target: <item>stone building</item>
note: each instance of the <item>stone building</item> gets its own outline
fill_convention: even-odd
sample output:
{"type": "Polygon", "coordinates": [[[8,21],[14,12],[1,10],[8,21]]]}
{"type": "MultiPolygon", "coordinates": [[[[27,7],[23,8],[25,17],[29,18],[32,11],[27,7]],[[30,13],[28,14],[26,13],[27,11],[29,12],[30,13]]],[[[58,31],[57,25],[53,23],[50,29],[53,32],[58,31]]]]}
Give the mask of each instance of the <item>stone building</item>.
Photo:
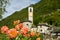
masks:
{"type": "Polygon", "coordinates": [[[51,36],[53,39],[57,38],[55,39],[60,40],[60,27],[54,27],[53,31],[51,32],[51,36]]]}
{"type": "Polygon", "coordinates": [[[39,23],[37,27],[38,27],[37,33],[38,32],[46,34],[50,34],[50,30],[51,32],[53,30],[51,26],[46,23],[40,23],[40,25],[39,23]]]}

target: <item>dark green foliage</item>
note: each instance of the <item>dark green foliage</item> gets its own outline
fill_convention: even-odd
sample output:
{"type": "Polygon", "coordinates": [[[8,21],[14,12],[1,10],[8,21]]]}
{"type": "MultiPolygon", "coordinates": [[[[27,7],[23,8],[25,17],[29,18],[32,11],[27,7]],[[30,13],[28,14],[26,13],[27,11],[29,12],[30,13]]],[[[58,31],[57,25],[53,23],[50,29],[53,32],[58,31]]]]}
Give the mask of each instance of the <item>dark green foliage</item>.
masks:
{"type": "Polygon", "coordinates": [[[45,21],[52,25],[59,26],[60,26],[60,11],[55,11],[54,13],[53,11],[49,17],[48,15],[46,19],[45,17],[45,20],[43,21],[45,21]]]}
{"type": "Polygon", "coordinates": [[[0,19],[2,19],[2,15],[5,11],[6,13],[6,9],[5,9],[7,5],[9,2],[8,1],[10,0],[0,0],[0,19]]]}
{"type": "Polygon", "coordinates": [[[10,39],[7,35],[3,34],[0,33],[0,40],[10,40],[10,39]]]}
{"type": "MultiPolygon", "coordinates": [[[[56,26],[60,26],[60,19],[59,19],[60,16],[59,16],[60,15],[60,12],[58,12],[58,9],[60,9],[60,0],[42,0],[40,1],[34,5],[30,5],[33,6],[34,9],[34,16],[33,17],[34,17],[34,24],[37,25],[39,22],[46,22],[52,25],[52,24],[56,26]],[[52,13],[54,13],[53,15],[52,13]],[[57,12],[56,12],[57,11],[57,12]],[[52,14],[52,15],[51,14],[52,14]]],[[[0,23],[0,26],[5,25],[9,26],[10,28],[15,26],[13,26],[13,22],[14,20],[18,20],[18,19],[22,21],[28,19],[28,8],[24,8],[24,9],[22,9],[21,11],[18,11],[13,14],[12,15],[2,20],[0,23]]]]}
{"type": "Polygon", "coordinates": [[[22,21],[22,20],[26,20],[27,18],[27,14],[28,12],[26,8],[26,10],[22,9],[24,10],[21,10],[21,12],[16,12],[10,16],[4,19],[0,22],[0,26],[5,25],[9,26],[9,28],[13,28],[14,27],[13,22],[13,21],[18,20],[18,19],[22,21]]]}

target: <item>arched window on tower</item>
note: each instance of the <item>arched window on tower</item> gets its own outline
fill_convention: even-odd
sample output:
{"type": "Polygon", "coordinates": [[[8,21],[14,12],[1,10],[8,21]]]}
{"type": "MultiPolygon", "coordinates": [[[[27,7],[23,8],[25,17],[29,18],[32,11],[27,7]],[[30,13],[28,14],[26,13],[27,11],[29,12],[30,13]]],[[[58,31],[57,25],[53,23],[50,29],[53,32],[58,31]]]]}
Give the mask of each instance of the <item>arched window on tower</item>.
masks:
{"type": "Polygon", "coordinates": [[[30,12],[32,12],[32,9],[30,7],[30,12]]]}

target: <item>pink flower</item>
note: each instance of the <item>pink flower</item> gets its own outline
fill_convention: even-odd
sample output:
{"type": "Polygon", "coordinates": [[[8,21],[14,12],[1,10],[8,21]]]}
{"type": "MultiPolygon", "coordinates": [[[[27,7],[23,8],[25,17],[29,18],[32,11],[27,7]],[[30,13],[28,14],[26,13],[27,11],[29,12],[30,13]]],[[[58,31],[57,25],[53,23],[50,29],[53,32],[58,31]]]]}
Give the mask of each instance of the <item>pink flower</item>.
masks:
{"type": "Polygon", "coordinates": [[[11,38],[15,38],[17,35],[17,30],[13,28],[13,29],[8,30],[8,34],[7,35],[11,38]]]}
{"type": "Polygon", "coordinates": [[[22,35],[23,34],[26,34],[28,32],[28,28],[27,27],[23,27],[21,30],[22,35]]]}
{"type": "Polygon", "coordinates": [[[39,37],[37,38],[36,39],[36,40],[40,40],[40,37],[39,37]]]}
{"type": "Polygon", "coordinates": [[[34,31],[31,31],[30,35],[33,36],[35,36],[36,35],[34,31]]]}
{"type": "Polygon", "coordinates": [[[1,31],[2,33],[7,34],[7,32],[9,28],[6,26],[2,26],[1,31]]]}
{"type": "Polygon", "coordinates": [[[20,29],[24,28],[23,27],[23,23],[20,23],[19,26],[20,29]]]}
{"type": "Polygon", "coordinates": [[[14,26],[20,23],[20,20],[15,20],[13,23],[14,26]]]}
{"type": "Polygon", "coordinates": [[[17,30],[19,30],[23,28],[23,23],[21,23],[15,26],[16,31],[17,30]]]}
{"type": "Polygon", "coordinates": [[[19,25],[16,25],[15,28],[16,30],[20,30],[19,25]]]}

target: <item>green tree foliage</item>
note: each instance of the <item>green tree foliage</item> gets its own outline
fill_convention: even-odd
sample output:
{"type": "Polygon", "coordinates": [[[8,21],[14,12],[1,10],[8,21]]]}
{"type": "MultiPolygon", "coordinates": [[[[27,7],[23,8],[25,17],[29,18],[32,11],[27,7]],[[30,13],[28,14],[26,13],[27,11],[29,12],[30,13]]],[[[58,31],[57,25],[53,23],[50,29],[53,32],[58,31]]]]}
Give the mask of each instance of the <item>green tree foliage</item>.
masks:
{"type": "Polygon", "coordinates": [[[2,18],[1,13],[2,15],[2,8],[0,8],[0,18],[2,18]]]}
{"type": "Polygon", "coordinates": [[[2,17],[2,13],[4,13],[6,11],[5,8],[8,2],[8,0],[0,0],[0,20],[2,17]]]}
{"type": "Polygon", "coordinates": [[[51,15],[46,17],[44,21],[47,22],[52,25],[59,26],[60,26],[60,11],[57,10],[57,11],[51,13],[51,15]]]}

